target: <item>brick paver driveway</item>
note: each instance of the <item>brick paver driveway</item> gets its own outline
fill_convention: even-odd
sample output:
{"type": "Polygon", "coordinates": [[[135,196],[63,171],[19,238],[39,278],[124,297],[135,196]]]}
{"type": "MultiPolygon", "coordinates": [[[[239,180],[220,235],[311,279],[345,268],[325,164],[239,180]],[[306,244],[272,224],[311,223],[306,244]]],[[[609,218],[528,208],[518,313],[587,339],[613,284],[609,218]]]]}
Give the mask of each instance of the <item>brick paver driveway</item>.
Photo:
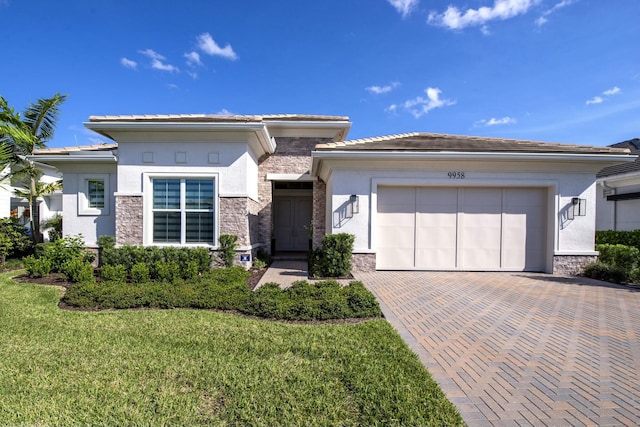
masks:
{"type": "Polygon", "coordinates": [[[378,296],[387,318],[418,355],[470,426],[495,425],[617,425],[640,425],[640,291],[581,278],[567,278],[550,275],[524,273],[375,272],[356,275],[378,296]]]}

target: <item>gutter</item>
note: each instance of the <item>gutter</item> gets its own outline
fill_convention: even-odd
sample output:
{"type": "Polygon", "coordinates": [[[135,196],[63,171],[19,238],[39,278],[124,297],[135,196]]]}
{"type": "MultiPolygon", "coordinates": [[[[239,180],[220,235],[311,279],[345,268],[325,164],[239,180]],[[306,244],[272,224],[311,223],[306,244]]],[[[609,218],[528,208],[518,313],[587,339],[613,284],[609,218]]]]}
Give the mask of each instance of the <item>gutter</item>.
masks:
{"type": "Polygon", "coordinates": [[[117,158],[114,154],[110,153],[108,154],[94,154],[72,155],[38,155],[28,156],[29,159],[38,162],[70,163],[117,163],[117,158]]]}

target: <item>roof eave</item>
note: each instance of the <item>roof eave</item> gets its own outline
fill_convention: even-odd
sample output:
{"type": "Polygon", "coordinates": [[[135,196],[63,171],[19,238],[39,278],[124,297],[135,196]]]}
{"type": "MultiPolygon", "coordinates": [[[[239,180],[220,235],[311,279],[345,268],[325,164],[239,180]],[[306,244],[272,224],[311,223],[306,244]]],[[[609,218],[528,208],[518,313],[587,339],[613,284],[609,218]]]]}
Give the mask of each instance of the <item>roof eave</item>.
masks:
{"type": "Polygon", "coordinates": [[[602,163],[610,165],[634,161],[636,157],[628,154],[558,153],[533,153],[511,152],[464,152],[442,151],[435,152],[423,151],[380,151],[314,150],[312,154],[312,175],[317,176],[324,160],[358,159],[363,160],[485,160],[512,161],[552,161],[602,163]]]}
{"type": "Polygon", "coordinates": [[[268,127],[271,134],[276,137],[287,137],[289,136],[331,138],[335,141],[343,141],[346,137],[351,127],[352,123],[347,120],[322,121],[312,120],[298,121],[276,120],[263,120],[268,127]]]}
{"type": "Polygon", "coordinates": [[[264,123],[258,122],[178,122],[110,121],[102,122],[98,121],[83,122],[85,127],[113,140],[117,142],[117,139],[112,136],[112,132],[125,131],[173,131],[177,132],[184,131],[210,131],[214,132],[229,131],[241,131],[254,133],[264,154],[275,152],[276,146],[275,140],[271,136],[267,127],[264,123]]]}

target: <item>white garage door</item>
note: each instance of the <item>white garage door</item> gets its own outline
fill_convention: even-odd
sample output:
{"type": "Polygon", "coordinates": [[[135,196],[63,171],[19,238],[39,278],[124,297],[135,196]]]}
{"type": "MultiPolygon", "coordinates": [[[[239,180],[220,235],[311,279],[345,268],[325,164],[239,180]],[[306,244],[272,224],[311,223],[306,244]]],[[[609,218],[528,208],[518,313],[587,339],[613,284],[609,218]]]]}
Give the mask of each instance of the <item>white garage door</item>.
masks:
{"type": "Polygon", "coordinates": [[[378,186],[376,225],[377,268],[398,270],[409,269],[441,270],[481,270],[544,271],[546,250],[546,188],[488,188],[406,187],[378,186]]]}

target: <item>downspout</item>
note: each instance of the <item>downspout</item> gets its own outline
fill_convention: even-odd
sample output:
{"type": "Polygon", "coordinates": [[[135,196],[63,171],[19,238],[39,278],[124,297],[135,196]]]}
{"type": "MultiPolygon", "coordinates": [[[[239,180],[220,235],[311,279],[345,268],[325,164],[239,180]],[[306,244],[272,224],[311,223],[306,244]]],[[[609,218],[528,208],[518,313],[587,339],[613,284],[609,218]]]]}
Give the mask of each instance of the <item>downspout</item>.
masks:
{"type": "MultiPolygon", "coordinates": [[[[613,230],[616,231],[617,229],[617,200],[613,200],[614,204],[613,205],[613,230]]],[[[604,189],[612,191],[615,196],[617,190],[613,187],[608,186],[604,180],[600,182],[604,189]]]]}

